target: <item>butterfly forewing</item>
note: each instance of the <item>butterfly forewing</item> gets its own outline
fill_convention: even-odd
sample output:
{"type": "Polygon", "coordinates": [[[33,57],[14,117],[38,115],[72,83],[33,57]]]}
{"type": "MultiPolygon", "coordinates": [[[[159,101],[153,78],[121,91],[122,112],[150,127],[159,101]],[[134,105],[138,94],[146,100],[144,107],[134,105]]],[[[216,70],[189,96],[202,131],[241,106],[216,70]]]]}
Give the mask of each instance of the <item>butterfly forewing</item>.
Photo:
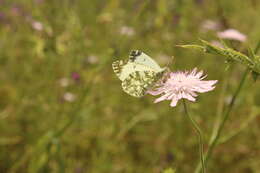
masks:
{"type": "Polygon", "coordinates": [[[138,50],[133,50],[132,52],[131,50],[129,57],[129,61],[134,63],[143,65],[151,68],[155,71],[159,71],[158,72],[163,70],[153,59],[144,53],[138,50]]]}

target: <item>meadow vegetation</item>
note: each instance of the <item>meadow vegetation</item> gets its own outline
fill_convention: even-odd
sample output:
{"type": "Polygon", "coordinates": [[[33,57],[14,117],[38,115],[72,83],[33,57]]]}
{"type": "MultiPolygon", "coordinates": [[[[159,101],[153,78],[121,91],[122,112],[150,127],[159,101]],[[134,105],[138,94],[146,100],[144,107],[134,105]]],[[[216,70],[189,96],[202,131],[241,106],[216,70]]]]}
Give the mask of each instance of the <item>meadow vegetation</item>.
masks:
{"type": "MultiPolygon", "coordinates": [[[[225,56],[208,54],[201,51],[183,48],[175,45],[194,44],[202,45],[200,39],[210,42],[219,40],[217,33],[232,27],[247,36],[246,41],[226,41],[228,45],[234,49],[248,55],[247,47],[256,48],[260,38],[260,2],[256,0],[133,0],[126,1],[109,0],[0,0],[0,172],[7,173],[64,173],[159,173],[168,168],[176,169],[176,173],[190,173],[194,171],[199,161],[198,140],[190,122],[185,115],[181,103],[172,109],[167,101],[153,104],[154,97],[149,95],[138,99],[130,96],[122,91],[120,82],[111,68],[112,62],[119,59],[126,59],[131,50],[140,49],[152,57],[162,66],[166,66],[174,55],[173,62],[168,66],[172,71],[198,69],[207,73],[207,80],[218,80],[215,90],[199,96],[195,103],[187,102],[190,112],[203,131],[205,152],[213,130],[221,119],[231,100],[247,67],[237,62],[227,63],[225,56]]],[[[207,165],[208,173],[260,173],[260,142],[259,138],[260,126],[260,83],[249,72],[225,124],[219,140],[207,165]]]]}

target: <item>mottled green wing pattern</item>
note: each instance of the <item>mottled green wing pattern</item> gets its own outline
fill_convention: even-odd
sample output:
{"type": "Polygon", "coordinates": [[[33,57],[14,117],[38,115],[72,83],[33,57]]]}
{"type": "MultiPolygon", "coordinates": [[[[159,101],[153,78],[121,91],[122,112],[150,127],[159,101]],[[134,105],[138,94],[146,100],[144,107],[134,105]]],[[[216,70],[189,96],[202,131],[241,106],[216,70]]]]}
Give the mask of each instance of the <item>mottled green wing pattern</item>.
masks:
{"type": "Polygon", "coordinates": [[[159,72],[149,71],[138,71],[131,73],[122,83],[122,87],[125,92],[130,95],[136,97],[141,97],[145,95],[147,90],[156,82],[162,77],[163,73],[164,72],[157,73],[159,72]]]}

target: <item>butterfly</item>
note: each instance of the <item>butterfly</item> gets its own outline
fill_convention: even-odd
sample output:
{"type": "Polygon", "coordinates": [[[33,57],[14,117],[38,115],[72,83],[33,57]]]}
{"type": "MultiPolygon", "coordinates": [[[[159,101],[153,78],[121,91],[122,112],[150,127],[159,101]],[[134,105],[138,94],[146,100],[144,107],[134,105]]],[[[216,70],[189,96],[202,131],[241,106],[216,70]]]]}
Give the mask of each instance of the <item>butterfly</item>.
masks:
{"type": "Polygon", "coordinates": [[[122,82],[122,87],[125,92],[130,95],[136,97],[141,97],[145,95],[147,90],[153,87],[158,80],[162,78],[167,68],[162,68],[150,57],[144,53],[138,50],[134,50],[130,52],[129,59],[127,60],[118,60],[112,63],[112,67],[115,73],[122,82]]]}

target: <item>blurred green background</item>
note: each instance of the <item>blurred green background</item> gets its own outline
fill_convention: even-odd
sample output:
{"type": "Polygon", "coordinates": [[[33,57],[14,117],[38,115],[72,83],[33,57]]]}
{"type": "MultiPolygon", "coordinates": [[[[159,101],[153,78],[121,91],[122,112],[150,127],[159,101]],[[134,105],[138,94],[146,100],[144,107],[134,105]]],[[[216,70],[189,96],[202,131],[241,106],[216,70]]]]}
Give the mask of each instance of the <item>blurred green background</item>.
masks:
{"type": "MultiPolygon", "coordinates": [[[[247,41],[242,43],[236,42],[232,43],[235,48],[243,52],[248,45],[255,47],[260,37],[260,1],[254,0],[124,0],[0,0],[0,173],[37,173],[45,172],[64,173],[160,173],[166,168],[173,167],[180,173],[193,172],[198,161],[198,141],[190,123],[185,115],[181,104],[174,108],[169,107],[169,102],[153,104],[154,97],[148,96],[138,99],[125,94],[121,88],[121,83],[112,71],[111,64],[114,60],[127,58],[132,49],[142,50],[155,59],[161,66],[165,66],[174,55],[173,63],[169,65],[172,70],[190,70],[195,67],[202,69],[208,74],[207,79],[219,80],[214,91],[199,96],[197,102],[188,104],[190,111],[203,130],[206,149],[217,114],[222,114],[240,80],[245,67],[235,64],[227,68],[224,57],[210,55],[175,47],[179,44],[199,43],[198,37],[210,41],[217,40],[216,29],[208,26],[209,21],[217,23],[220,31],[230,28],[234,28],[247,35],[247,41]]],[[[260,142],[259,138],[260,122],[260,102],[259,81],[254,82],[249,75],[230,118],[225,126],[223,136],[228,138],[217,146],[208,165],[208,173],[260,173],[260,142]],[[242,127],[240,133],[235,132],[242,127]]]]}

